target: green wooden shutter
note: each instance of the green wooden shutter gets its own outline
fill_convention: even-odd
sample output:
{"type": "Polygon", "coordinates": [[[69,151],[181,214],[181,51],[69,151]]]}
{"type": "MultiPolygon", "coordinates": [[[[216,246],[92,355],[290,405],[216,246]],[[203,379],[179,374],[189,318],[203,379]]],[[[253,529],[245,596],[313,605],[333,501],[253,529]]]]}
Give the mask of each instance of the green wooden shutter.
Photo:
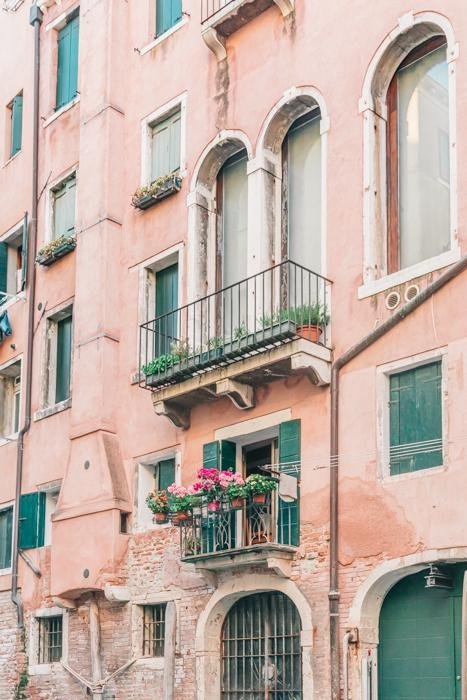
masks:
{"type": "Polygon", "coordinates": [[[73,235],[75,227],[75,208],[76,186],[76,178],[73,176],[61,185],[54,193],[54,220],[53,233],[55,239],[63,235],[73,235]]]}
{"type": "Polygon", "coordinates": [[[57,322],[57,347],[56,370],[56,394],[55,399],[56,403],[66,400],[70,395],[71,356],[72,330],[72,317],[70,316],[57,322]]]}
{"type": "Polygon", "coordinates": [[[152,153],[151,180],[154,181],[159,177],[174,172],[180,168],[180,139],[181,115],[180,110],[157,124],[152,128],[152,153]]]}
{"type": "Polygon", "coordinates": [[[23,220],[22,245],[22,257],[21,261],[22,265],[21,272],[21,290],[23,291],[26,287],[28,264],[28,237],[29,229],[28,214],[26,213],[23,220]]]}
{"type": "Polygon", "coordinates": [[[166,490],[169,486],[175,482],[175,459],[169,459],[165,460],[161,460],[158,464],[158,483],[157,488],[160,490],[166,490]]]}
{"type": "Polygon", "coordinates": [[[0,243],[0,304],[5,300],[5,296],[1,293],[7,293],[7,283],[8,261],[8,245],[5,243],[0,243]]]}
{"type": "Polygon", "coordinates": [[[156,0],[156,37],[167,31],[182,18],[182,0],[156,0]]]}
{"type": "Polygon", "coordinates": [[[226,470],[235,471],[236,465],[236,444],[230,441],[214,441],[203,445],[203,468],[215,468],[221,470],[226,470]]]}
{"type": "MultiPolygon", "coordinates": [[[[279,463],[280,471],[300,479],[301,441],[301,423],[300,419],[296,419],[279,424],[279,463]]],[[[279,543],[295,546],[299,545],[300,538],[299,507],[299,500],[289,503],[284,502],[279,498],[278,526],[277,524],[279,543]]]]}
{"type": "Polygon", "coordinates": [[[219,469],[219,441],[212,441],[214,442],[207,443],[203,445],[203,468],[214,468],[219,469]]]}
{"type": "Polygon", "coordinates": [[[180,142],[181,134],[181,112],[179,111],[171,117],[169,128],[169,172],[174,172],[180,169],[180,160],[181,146],[180,142]]]}
{"type": "Polygon", "coordinates": [[[22,132],[23,110],[23,95],[18,95],[13,99],[11,111],[11,151],[10,155],[13,156],[21,150],[22,142],[22,132]]]}
{"type": "Polygon", "coordinates": [[[438,361],[396,374],[390,376],[390,400],[389,404],[390,422],[390,474],[394,475],[431,467],[442,465],[442,413],[441,390],[441,362],[438,361]]]}
{"type": "Polygon", "coordinates": [[[29,549],[43,546],[44,542],[45,520],[45,493],[41,492],[35,492],[21,495],[19,513],[19,549],[29,549]]]}
{"type": "MultiPolygon", "coordinates": [[[[223,512],[213,513],[204,518],[201,529],[202,547],[202,552],[211,552],[234,548],[236,539],[236,517],[235,510],[231,512],[223,512]],[[230,540],[228,541],[226,537],[230,520],[230,540]]],[[[235,471],[236,444],[229,441],[214,441],[203,445],[203,468],[214,468],[220,470],[235,471]]]]}
{"type": "Polygon", "coordinates": [[[56,109],[60,108],[73,100],[77,93],[78,63],[79,25],[79,17],[75,16],[69,21],[65,27],[58,32],[58,51],[57,74],[56,109]]]}
{"type": "Polygon", "coordinates": [[[157,321],[155,325],[155,357],[163,355],[171,352],[172,346],[178,342],[178,315],[176,311],[178,306],[178,264],[174,264],[156,273],[156,307],[155,312],[157,321]]]}
{"type": "Polygon", "coordinates": [[[9,508],[0,510],[0,569],[5,569],[10,568],[11,564],[12,544],[12,532],[13,512],[13,508],[9,508]]]}

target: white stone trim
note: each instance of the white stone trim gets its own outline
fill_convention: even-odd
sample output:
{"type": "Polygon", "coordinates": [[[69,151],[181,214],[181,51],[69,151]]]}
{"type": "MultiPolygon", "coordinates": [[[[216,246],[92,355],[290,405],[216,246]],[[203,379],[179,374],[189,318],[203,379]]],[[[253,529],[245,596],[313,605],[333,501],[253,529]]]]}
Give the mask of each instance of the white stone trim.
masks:
{"type": "Polygon", "coordinates": [[[53,240],[54,236],[53,226],[54,210],[54,192],[60,185],[73,177],[73,174],[76,182],[75,203],[75,237],[77,233],[76,227],[78,208],[78,191],[79,181],[78,174],[79,168],[77,162],[67,169],[51,182],[47,184],[45,195],[45,206],[44,239],[43,243],[45,244],[53,240]]]}
{"type": "Polygon", "coordinates": [[[170,527],[170,523],[166,524],[161,524],[153,523],[153,516],[145,502],[146,497],[149,491],[153,489],[154,483],[150,470],[161,460],[174,458],[175,462],[175,483],[181,484],[182,461],[180,445],[164,449],[137,459],[135,478],[136,478],[135,499],[135,517],[133,523],[133,532],[144,532],[150,530],[155,530],[164,529],[170,527]]]}
{"type": "Polygon", "coordinates": [[[80,102],[80,94],[77,94],[72,100],[63,106],[59,109],[55,111],[48,117],[42,122],[42,127],[46,128],[63,114],[71,109],[80,102]]]}
{"type": "Polygon", "coordinates": [[[143,118],[141,122],[141,185],[151,184],[151,129],[157,122],[161,121],[166,117],[180,109],[180,167],[179,171],[182,178],[186,175],[186,121],[187,99],[187,90],[159,107],[150,114],[143,118]]]}
{"type": "Polygon", "coordinates": [[[376,370],[376,430],[378,465],[378,477],[383,483],[390,484],[398,481],[416,478],[425,478],[444,470],[448,465],[448,418],[447,401],[449,393],[448,384],[448,347],[434,349],[378,366],[376,370]],[[431,363],[437,360],[441,360],[441,390],[442,412],[442,438],[443,464],[436,467],[419,470],[400,475],[390,475],[389,446],[389,379],[392,374],[431,363]]]}
{"type": "Polygon", "coordinates": [[[208,181],[208,189],[210,190],[214,184],[219,170],[222,164],[218,167],[214,175],[210,177],[202,177],[203,166],[205,167],[209,159],[217,147],[229,142],[238,142],[238,151],[243,147],[247,152],[248,160],[251,160],[253,156],[253,148],[250,139],[243,131],[227,129],[219,132],[204,149],[194,168],[190,186],[190,193],[198,189],[200,182],[204,184],[208,181]]]}
{"type": "Polygon", "coordinates": [[[70,313],[73,319],[74,298],[65,301],[46,312],[42,331],[43,341],[40,401],[41,408],[34,413],[33,420],[40,420],[48,416],[65,410],[71,406],[72,392],[73,382],[74,348],[75,328],[72,320],[71,356],[70,379],[70,396],[62,402],[55,403],[54,389],[55,385],[56,354],[56,325],[58,320],[65,317],[70,313]]]}
{"type": "Polygon", "coordinates": [[[46,608],[41,608],[33,611],[30,621],[29,628],[28,661],[29,659],[28,671],[29,675],[45,675],[49,674],[56,668],[62,668],[61,663],[63,660],[66,664],[68,660],[69,613],[66,609],[56,606],[46,608]],[[62,616],[62,656],[61,661],[44,664],[37,663],[38,651],[38,618],[52,617],[55,616],[62,616]],[[30,663],[33,659],[36,663],[30,663]]]}
{"type": "MultiPolygon", "coordinates": [[[[15,517],[15,501],[8,501],[8,502],[0,504],[0,512],[12,508],[12,516],[13,522],[15,517]]],[[[11,575],[12,571],[12,566],[0,569],[0,577],[3,576],[11,575]]],[[[13,539],[13,532],[12,537],[13,539]]],[[[13,552],[12,557],[13,559],[13,552]]]]}
{"type": "Polygon", "coordinates": [[[215,430],[214,435],[214,440],[226,440],[240,436],[246,436],[278,426],[280,423],[291,420],[292,416],[291,408],[288,408],[251,419],[243,421],[215,430]]]}
{"type": "Polygon", "coordinates": [[[150,42],[144,46],[139,50],[139,54],[142,56],[151,51],[162,43],[171,36],[177,31],[188,23],[188,15],[184,14],[181,20],[179,21],[164,33],[156,37],[150,42]]]}
{"type": "Polygon", "coordinates": [[[308,698],[314,698],[312,660],[313,636],[313,628],[311,608],[307,599],[294,582],[274,575],[244,573],[236,577],[229,577],[219,585],[198,619],[195,639],[197,700],[217,700],[220,696],[220,669],[221,663],[220,642],[222,626],[227,612],[236,601],[247,595],[265,591],[277,591],[286,595],[295,605],[301,618],[302,632],[301,637],[302,659],[302,682],[308,698]]]}
{"type": "MultiPolygon", "coordinates": [[[[65,26],[67,22],[67,18],[73,13],[80,7],[80,1],[74,3],[68,8],[45,26],[45,32],[49,31],[53,29],[57,31],[61,29],[65,26]]],[[[47,8],[48,4],[44,3],[47,8]]],[[[41,3],[38,4],[41,6],[41,3]]]]}

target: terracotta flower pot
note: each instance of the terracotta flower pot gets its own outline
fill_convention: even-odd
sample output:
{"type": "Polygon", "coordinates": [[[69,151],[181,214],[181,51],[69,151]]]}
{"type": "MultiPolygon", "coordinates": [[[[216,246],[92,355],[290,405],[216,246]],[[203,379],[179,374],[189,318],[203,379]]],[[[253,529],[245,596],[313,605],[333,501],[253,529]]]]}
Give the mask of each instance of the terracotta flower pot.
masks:
{"type": "Polygon", "coordinates": [[[318,342],[322,333],[322,327],[315,325],[304,325],[297,328],[298,333],[300,336],[313,342],[318,342]]]}
{"type": "Polygon", "coordinates": [[[171,519],[173,524],[175,525],[179,525],[180,523],[185,521],[189,519],[189,515],[188,512],[182,511],[181,511],[174,514],[171,519]]]}
{"type": "Polygon", "coordinates": [[[254,494],[252,498],[253,502],[253,503],[260,504],[265,504],[266,502],[266,495],[265,493],[262,493],[258,494],[254,494]]]}
{"type": "Polygon", "coordinates": [[[213,512],[217,512],[220,508],[220,502],[218,501],[212,501],[207,504],[208,511],[213,512]]]}
{"type": "Polygon", "coordinates": [[[245,503],[245,498],[241,497],[235,497],[230,500],[231,507],[235,509],[242,509],[245,503]]]}
{"type": "Polygon", "coordinates": [[[165,524],[167,521],[167,514],[163,512],[156,512],[153,518],[153,522],[154,522],[158,524],[165,524]]]}

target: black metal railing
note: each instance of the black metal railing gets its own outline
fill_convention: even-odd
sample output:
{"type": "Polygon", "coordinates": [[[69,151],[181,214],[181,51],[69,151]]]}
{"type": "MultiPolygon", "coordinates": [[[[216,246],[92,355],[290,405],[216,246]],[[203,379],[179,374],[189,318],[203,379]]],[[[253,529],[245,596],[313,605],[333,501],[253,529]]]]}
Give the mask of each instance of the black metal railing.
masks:
{"type": "Polygon", "coordinates": [[[219,12],[225,7],[229,5],[233,4],[234,0],[201,0],[201,22],[203,23],[207,21],[219,12]]]}
{"type": "Polygon", "coordinates": [[[158,317],[140,326],[140,386],[151,389],[179,382],[186,378],[267,350],[301,337],[327,347],[329,330],[330,281],[292,261],[285,261],[266,270],[158,317]]]}
{"type": "Polygon", "coordinates": [[[226,499],[209,504],[205,501],[195,508],[187,520],[180,522],[180,536],[181,558],[187,560],[198,557],[213,556],[259,545],[281,545],[291,547],[298,546],[298,515],[297,502],[289,503],[283,502],[276,491],[265,496],[264,502],[258,503],[249,498],[244,500],[237,508],[226,499]]]}

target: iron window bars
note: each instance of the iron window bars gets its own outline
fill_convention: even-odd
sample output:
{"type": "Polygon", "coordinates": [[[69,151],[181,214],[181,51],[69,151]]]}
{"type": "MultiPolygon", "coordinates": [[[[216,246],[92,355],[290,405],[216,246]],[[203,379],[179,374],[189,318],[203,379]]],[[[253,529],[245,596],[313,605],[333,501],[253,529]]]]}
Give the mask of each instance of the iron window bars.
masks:
{"type": "Polygon", "coordinates": [[[164,656],[165,628],[165,620],[166,604],[149,605],[143,606],[143,656],[160,657],[164,656]]]}
{"type": "Polygon", "coordinates": [[[38,660],[39,664],[43,664],[59,662],[62,656],[63,632],[63,620],[62,616],[45,617],[38,618],[39,631],[38,646],[38,660]]]}

